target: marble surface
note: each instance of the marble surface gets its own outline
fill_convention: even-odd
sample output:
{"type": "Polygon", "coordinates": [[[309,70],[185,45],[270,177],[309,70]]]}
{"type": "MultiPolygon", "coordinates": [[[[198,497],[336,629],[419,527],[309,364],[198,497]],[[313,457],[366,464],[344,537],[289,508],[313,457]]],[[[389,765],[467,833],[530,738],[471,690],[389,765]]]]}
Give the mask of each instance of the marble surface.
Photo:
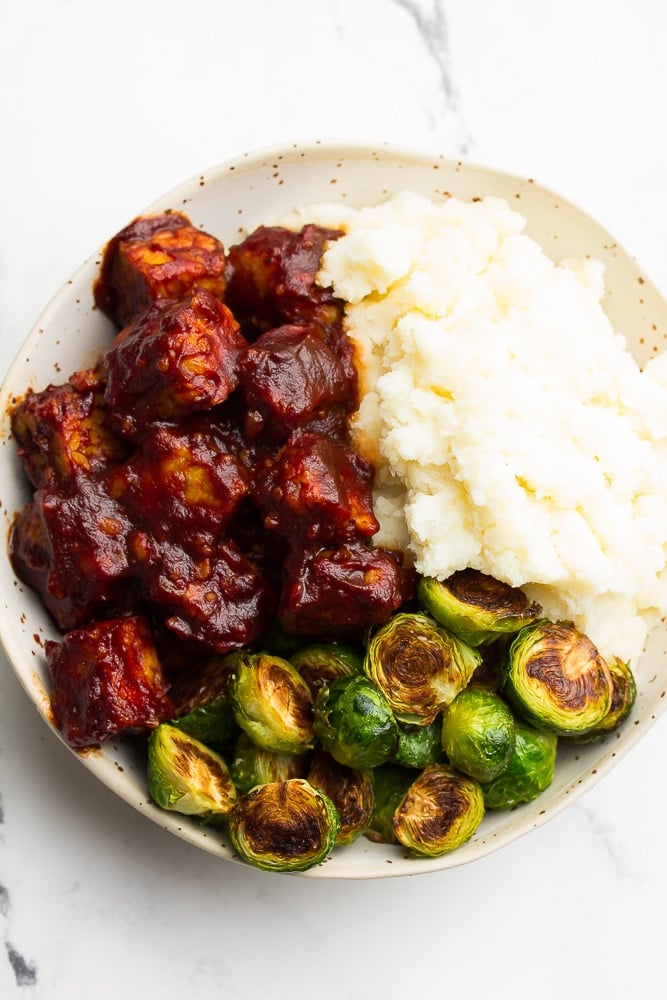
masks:
{"type": "MultiPolygon", "coordinates": [[[[163,2],[33,0],[0,8],[0,366],[3,372],[46,301],[89,253],[154,198],[207,165],[285,139],[339,137],[387,140],[488,163],[537,179],[588,209],[634,254],[666,294],[667,142],[665,127],[667,8],[653,0],[497,4],[489,0],[270,0],[163,2]]],[[[215,860],[153,826],[96,783],[43,725],[4,660],[0,658],[0,997],[64,1000],[126,996],[249,997],[391,998],[442,990],[442,995],[521,997],[661,996],[666,898],[664,758],[667,753],[667,716],[587,795],[541,829],[480,862],[431,876],[347,883],[272,876],[215,860]]]]}

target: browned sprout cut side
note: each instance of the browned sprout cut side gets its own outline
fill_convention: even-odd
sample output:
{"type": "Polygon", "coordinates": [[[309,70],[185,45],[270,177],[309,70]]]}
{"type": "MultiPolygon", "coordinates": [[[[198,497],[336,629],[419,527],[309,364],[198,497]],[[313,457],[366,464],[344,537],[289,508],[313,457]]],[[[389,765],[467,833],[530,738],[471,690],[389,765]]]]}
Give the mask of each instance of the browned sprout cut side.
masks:
{"type": "Polygon", "coordinates": [[[340,825],[338,813],[329,797],[302,778],[259,785],[239,799],[229,818],[229,832],[233,846],[242,859],[261,869],[279,872],[304,871],[325,860],[334,846],[340,825]]]}
{"type": "Polygon", "coordinates": [[[418,613],[399,612],[373,634],[368,646],[363,670],[385,695],[397,719],[402,722],[423,725],[431,723],[468,683],[474,671],[481,661],[481,655],[461,640],[438,625],[430,616],[418,613]]]}
{"type": "Polygon", "coordinates": [[[340,764],[325,752],[316,751],[313,756],[308,777],[309,782],[328,796],[338,811],[341,825],[336,840],[337,845],[351,843],[366,830],[373,812],[375,797],[372,770],[351,768],[340,764]]]}
{"type": "Polygon", "coordinates": [[[444,581],[425,577],[420,580],[418,592],[420,602],[436,620],[470,645],[475,647],[493,642],[501,635],[515,633],[538,618],[542,610],[540,605],[530,601],[522,590],[473,569],[465,569],[457,572],[444,581]]]}
{"type": "Polygon", "coordinates": [[[157,725],[151,734],[148,744],[148,779],[150,795],[154,802],[163,809],[197,817],[202,823],[219,824],[226,820],[237,799],[237,792],[224,759],[190,735],[167,723],[157,725]]]}
{"type": "Polygon", "coordinates": [[[238,724],[258,746],[271,751],[289,753],[305,753],[314,746],[312,700],[309,688],[294,666],[283,658],[265,653],[242,653],[237,661],[230,689],[235,717],[238,724]]]}
{"type": "Polygon", "coordinates": [[[519,632],[510,646],[504,670],[503,692],[520,715],[537,728],[563,736],[576,737],[583,736],[598,727],[609,711],[612,698],[612,681],[608,665],[590,639],[569,622],[554,622],[541,619],[519,632]]]}
{"type": "Polygon", "coordinates": [[[457,772],[446,764],[433,764],[426,768],[414,781],[393,814],[393,828],[397,840],[415,854],[435,857],[454,851],[473,836],[484,816],[484,801],[481,787],[478,782],[457,772]]]}

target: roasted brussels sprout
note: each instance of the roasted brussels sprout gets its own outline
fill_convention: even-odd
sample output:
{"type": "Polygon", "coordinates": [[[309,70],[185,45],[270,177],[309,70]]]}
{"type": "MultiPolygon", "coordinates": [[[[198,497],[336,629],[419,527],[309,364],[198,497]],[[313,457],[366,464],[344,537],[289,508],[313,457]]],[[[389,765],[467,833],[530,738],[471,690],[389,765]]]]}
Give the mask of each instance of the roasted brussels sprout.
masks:
{"type": "Polygon", "coordinates": [[[612,691],[611,704],[608,712],[599,725],[592,732],[599,735],[612,731],[624,721],[630,713],[634,705],[637,693],[636,682],[629,663],[613,656],[607,663],[612,681],[612,691]]]}
{"type": "Polygon", "coordinates": [[[290,660],[305,680],[314,696],[321,687],[332,682],[340,677],[361,673],[363,664],[363,651],[350,644],[326,643],[312,643],[298,650],[290,656],[290,660]]]}
{"type": "Polygon", "coordinates": [[[455,573],[444,581],[426,577],[419,580],[418,599],[425,609],[442,625],[458,636],[471,646],[478,646],[492,642],[502,634],[515,633],[538,618],[542,610],[540,605],[529,601],[523,591],[473,569],[465,569],[455,573]]]}
{"type": "Polygon", "coordinates": [[[245,732],[241,732],[236,742],[229,766],[232,779],[239,793],[243,794],[257,785],[306,776],[308,764],[305,754],[284,753],[267,750],[255,744],[245,732]]]}
{"type": "Polygon", "coordinates": [[[394,814],[415,779],[415,771],[393,764],[388,764],[372,770],[375,794],[375,803],[372,815],[365,836],[374,843],[398,843],[394,830],[393,821],[394,814]]]}
{"type": "Polygon", "coordinates": [[[383,692],[364,675],[354,675],[341,678],[320,690],[314,704],[314,730],[323,747],[338,763],[355,768],[363,768],[379,766],[389,760],[395,753],[398,743],[398,729],[395,717],[383,692]]]}
{"type": "Polygon", "coordinates": [[[398,721],[416,724],[429,724],[441,712],[468,683],[473,672],[481,661],[481,655],[457,637],[443,629],[429,616],[419,613],[398,612],[376,631],[369,642],[364,664],[364,672],[385,694],[398,721]]]}
{"type": "Polygon", "coordinates": [[[477,781],[459,773],[445,764],[433,764],[424,769],[411,785],[394,813],[393,820],[394,833],[398,841],[415,854],[435,857],[453,851],[472,837],[484,817],[484,802],[481,787],[477,781]]]}
{"type": "Polygon", "coordinates": [[[396,763],[408,768],[422,769],[429,764],[438,762],[443,759],[443,752],[440,720],[436,719],[432,723],[422,726],[399,723],[399,737],[398,748],[394,758],[396,763]]]}
{"type": "Polygon", "coordinates": [[[197,817],[202,823],[219,824],[225,821],[237,800],[237,792],[226,764],[222,757],[188,734],[167,723],[162,723],[153,730],[148,740],[148,786],[151,799],[163,809],[197,817]]]}
{"type": "Polygon", "coordinates": [[[442,724],[442,745],[449,762],[457,769],[481,782],[490,781],[502,772],[508,764],[514,749],[514,716],[508,705],[498,694],[480,687],[468,687],[457,696],[444,712],[442,724]]]}
{"type": "Polygon", "coordinates": [[[615,657],[607,661],[612,684],[611,704],[607,713],[600,723],[582,736],[569,738],[577,742],[584,743],[593,741],[617,728],[627,717],[633,708],[637,693],[636,682],[629,663],[615,657]]]}
{"type": "Polygon", "coordinates": [[[503,693],[521,716],[539,729],[565,736],[583,736],[598,726],[608,713],[611,704],[612,682],[607,663],[587,636],[576,629],[572,622],[554,622],[541,619],[518,632],[510,647],[504,667],[503,693]]]}
{"type": "Polygon", "coordinates": [[[482,789],[486,808],[492,810],[509,809],[519,804],[532,801],[552,783],[555,768],[558,738],[555,734],[540,731],[517,719],[515,723],[515,734],[514,749],[507,766],[493,781],[482,783],[482,789]]]}
{"type": "Polygon", "coordinates": [[[238,724],[258,746],[270,751],[290,753],[304,753],[313,747],[312,708],[312,699],[307,685],[294,666],[283,658],[262,652],[258,653],[244,653],[239,656],[230,688],[235,717],[238,724]]]}
{"type": "Polygon", "coordinates": [[[340,824],[338,813],[328,796],[302,778],[259,785],[239,798],[229,818],[229,833],[234,847],[242,859],[261,869],[284,872],[305,870],[323,861],[334,847],[340,824]]]}
{"type": "Polygon", "coordinates": [[[499,636],[493,643],[476,647],[482,658],[481,662],[471,677],[470,684],[499,692],[502,686],[502,669],[506,654],[513,637],[509,636],[499,636]]]}
{"type": "Polygon", "coordinates": [[[238,727],[235,720],[229,688],[233,667],[238,657],[226,656],[213,656],[201,666],[181,671],[172,684],[170,692],[178,713],[170,722],[212,749],[223,752],[232,744],[238,733],[238,727]]]}
{"type": "Polygon", "coordinates": [[[330,798],[338,812],[340,820],[340,829],[336,838],[336,845],[349,844],[364,832],[370,821],[375,802],[374,782],[371,770],[350,768],[337,762],[328,754],[322,751],[316,751],[313,756],[308,776],[310,784],[322,791],[330,798]]]}

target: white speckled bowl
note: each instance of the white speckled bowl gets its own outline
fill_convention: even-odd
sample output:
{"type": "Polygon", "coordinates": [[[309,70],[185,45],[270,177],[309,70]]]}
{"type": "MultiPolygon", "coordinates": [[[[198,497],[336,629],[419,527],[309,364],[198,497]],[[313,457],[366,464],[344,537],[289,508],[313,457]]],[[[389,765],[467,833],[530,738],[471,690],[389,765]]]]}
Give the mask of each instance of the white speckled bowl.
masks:
{"type": "MultiPolygon", "coordinates": [[[[527,230],[553,258],[592,255],[606,263],[608,292],[603,303],[615,328],[625,334],[640,363],[662,348],[667,337],[667,304],[633,260],[603,228],[576,207],[535,183],[479,166],[391,147],[323,142],[259,151],[206,171],[155,202],[148,210],[180,209],[229,245],[266,218],[312,202],[338,200],[357,206],[374,203],[401,189],[436,197],[448,192],[465,199],[492,194],[506,198],[528,218],[527,230]]],[[[667,703],[667,634],[662,626],[654,632],[637,668],[638,696],[633,713],[620,730],[597,743],[578,747],[561,745],[554,783],[537,801],[506,813],[488,814],[473,839],[457,851],[438,859],[416,859],[400,848],[373,844],[364,838],[350,846],[336,850],[328,861],[304,874],[311,878],[372,878],[422,873],[464,864],[484,856],[544,823],[596,782],[647,730],[667,703]]],[[[0,482],[5,529],[29,496],[12,443],[7,412],[13,396],[63,380],[69,373],[93,362],[112,336],[112,324],[93,307],[92,286],[100,258],[99,250],[87,261],[47,306],[11,367],[0,396],[2,419],[0,482]]],[[[49,726],[48,680],[42,650],[44,639],[57,636],[52,623],[33,594],[17,581],[7,558],[0,567],[0,638],[17,676],[49,726]]],[[[78,756],[82,763],[116,794],[163,828],[222,859],[236,860],[222,834],[158,809],[148,800],[142,762],[134,749],[120,741],[78,756]]]]}

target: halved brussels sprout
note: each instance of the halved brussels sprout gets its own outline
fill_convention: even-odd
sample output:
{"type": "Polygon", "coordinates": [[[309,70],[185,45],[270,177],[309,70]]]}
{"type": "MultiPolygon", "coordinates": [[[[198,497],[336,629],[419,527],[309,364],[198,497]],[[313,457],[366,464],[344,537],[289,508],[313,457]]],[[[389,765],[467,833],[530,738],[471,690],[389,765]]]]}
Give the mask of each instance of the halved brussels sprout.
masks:
{"type": "Polygon", "coordinates": [[[429,724],[441,712],[468,683],[472,674],[481,661],[481,655],[457,637],[443,629],[429,616],[419,613],[398,612],[376,631],[369,642],[364,664],[364,672],[385,694],[397,719],[403,722],[417,724],[429,724]]]}
{"type": "Polygon", "coordinates": [[[349,844],[364,832],[370,821],[375,802],[374,784],[371,770],[350,768],[337,762],[328,754],[322,751],[316,751],[313,755],[308,776],[310,784],[322,791],[330,798],[337,810],[340,818],[340,829],[336,838],[336,845],[349,844]]]}
{"type": "Polygon", "coordinates": [[[520,715],[537,728],[565,736],[583,736],[599,725],[609,711],[612,694],[612,681],[607,663],[587,636],[576,629],[572,622],[553,622],[541,619],[518,632],[510,647],[504,669],[503,693],[520,715]]]}
{"type": "Polygon", "coordinates": [[[393,822],[394,813],[406,794],[415,777],[414,771],[394,764],[388,764],[372,770],[375,794],[375,803],[372,815],[365,836],[374,843],[397,843],[397,839],[394,831],[393,822]]]}
{"type": "Polygon", "coordinates": [[[398,743],[398,727],[390,706],[382,691],[363,674],[344,677],[321,689],[316,699],[314,709],[314,730],[323,748],[340,764],[359,769],[378,766],[389,760],[395,753],[398,743]]]}
{"type": "Polygon", "coordinates": [[[162,723],[151,732],[148,742],[148,785],[151,798],[162,809],[196,817],[204,823],[219,824],[225,821],[237,800],[237,793],[225,761],[215,752],[188,734],[167,723],[162,723]]]}
{"type": "Polygon", "coordinates": [[[552,782],[555,769],[558,739],[555,734],[540,731],[517,719],[515,723],[515,733],[514,750],[507,765],[500,775],[488,783],[481,783],[486,808],[492,810],[509,809],[521,803],[530,802],[543,792],[552,782]]]}
{"type": "Polygon", "coordinates": [[[265,653],[246,653],[239,656],[230,688],[235,717],[238,724],[259,747],[276,752],[304,753],[314,746],[312,722],[312,698],[307,685],[294,666],[283,658],[265,653]]]}
{"type": "Polygon", "coordinates": [[[325,643],[312,643],[298,650],[290,656],[290,661],[297,669],[308,685],[314,698],[321,686],[329,685],[339,677],[362,673],[363,651],[351,644],[325,643]]]}
{"type": "Polygon", "coordinates": [[[498,692],[501,690],[503,681],[502,670],[508,648],[512,640],[512,636],[499,636],[493,643],[476,647],[482,658],[481,662],[471,677],[470,684],[498,692]]]}
{"type": "Polygon", "coordinates": [[[307,761],[305,754],[283,753],[264,749],[253,742],[245,732],[241,732],[236,742],[229,766],[232,778],[239,793],[245,793],[257,785],[299,777],[306,777],[307,761]]]}
{"type": "Polygon", "coordinates": [[[169,693],[178,713],[170,720],[171,724],[199,740],[207,746],[220,751],[226,750],[237,736],[238,728],[234,716],[229,689],[235,658],[229,655],[224,657],[214,655],[201,665],[195,664],[191,669],[179,671],[173,682],[169,693]]]}
{"type": "Polygon", "coordinates": [[[399,723],[398,729],[399,733],[398,748],[394,758],[396,763],[408,768],[422,769],[429,764],[443,760],[443,752],[440,721],[436,719],[432,723],[421,726],[399,723]]]}
{"type": "Polygon", "coordinates": [[[471,646],[477,646],[492,642],[502,634],[515,633],[538,618],[542,610],[540,605],[529,600],[522,590],[513,587],[488,575],[473,569],[466,569],[456,572],[444,581],[425,577],[420,580],[418,590],[418,600],[436,620],[471,646]]]}
{"type": "Polygon", "coordinates": [[[634,705],[637,693],[636,682],[629,663],[615,657],[607,661],[612,683],[612,691],[610,708],[603,720],[578,741],[584,742],[594,740],[618,727],[629,715],[634,705]]]}
{"type": "Polygon", "coordinates": [[[502,772],[508,764],[514,749],[515,730],[514,717],[506,702],[496,693],[480,687],[468,687],[457,696],[444,712],[442,724],[442,745],[449,762],[457,769],[481,782],[490,781],[502,772]]]}
{"type": "Polygon", "coordinates": [[[328,796],[304,779],[296,778],[257,786],[239,798],[229,818],[229,831],[232,844],[242,859],[261,869],[280,872],[303,871],[325,860],[334,846],[340,825],[338,813],[328,796]]]}
{"type": "Polygon", "coordinates": [[[393,825],[397,840],[415,854],[435,857],[454,851],[473,836],[484,816],[484,802],[481,787],[477,781],[459,773],[445,764],[428,765],[410,786],[403,799],[394,812],[393,825]]]}

